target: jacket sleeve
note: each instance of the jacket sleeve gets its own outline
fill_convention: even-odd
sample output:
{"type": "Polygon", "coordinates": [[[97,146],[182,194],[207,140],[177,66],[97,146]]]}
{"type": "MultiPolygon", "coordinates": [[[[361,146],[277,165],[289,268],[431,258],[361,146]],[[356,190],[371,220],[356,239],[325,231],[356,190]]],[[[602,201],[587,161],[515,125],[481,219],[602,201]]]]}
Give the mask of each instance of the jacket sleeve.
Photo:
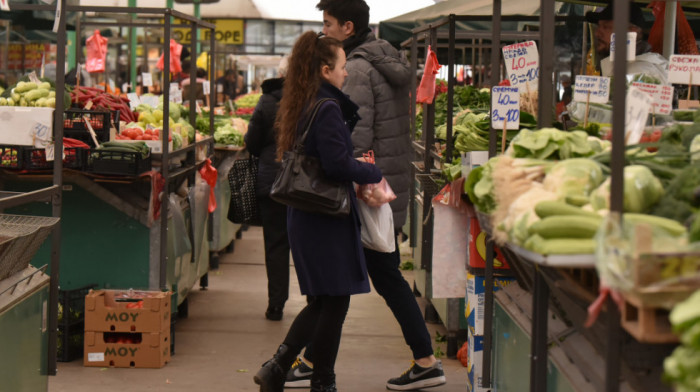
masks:
{"type": "Polygon", "coordinates": [[[251,117],[247,131],[244,137],[245,144],[248,151],[252,154],[259,157],[265,145],[268,130],[267,128],[271,125],[269,119],[266,118],[267,106],[275,103],[267,102],[271,100],[268,96],[262,95],[251,117]]]}
{"type": "Polygon", "coordinates": [[[381,171],[375,165],[358,161],[348,153],[348,144],[347,129],[340,109],[335,103],[326,103],[320,108],[312,129],[313,135],[323,169],[328,177],[337,181],[351,181],[359,184],[376,183],[380,181],[382,176],[381,171]]]}
{"type": "Polygon", "coordinates": [[[374,96],[369,69],[362,69],[372,67],[362,67],[368,64],[365,59],[358,59],[347,63],[347,69],[348,74],[343,87],[343,92],[348,95],[353,102],[359,106],[359,112],[360,119],[356,125],[352,133],[352,139],[355,157],[360,156],[372,148],[374,137],[374,129],[375,107],[374,96]]]}

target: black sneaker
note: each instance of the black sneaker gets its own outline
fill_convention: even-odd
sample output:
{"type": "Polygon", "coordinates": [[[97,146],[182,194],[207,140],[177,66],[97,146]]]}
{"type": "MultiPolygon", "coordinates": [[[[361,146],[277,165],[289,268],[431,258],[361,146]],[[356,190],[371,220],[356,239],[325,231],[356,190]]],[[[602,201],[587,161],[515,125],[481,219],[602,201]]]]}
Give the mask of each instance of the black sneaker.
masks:
{"type": "Polygon", "coordinates": [[[311,377],[314,370],[305,363],[301,358],[297,358],[288,372],[286,377],[286,381],[284,385],[285,388],[311,388],[311,377]]]}
{"type": "Polygon", "coordinates": [[[410,368],[399,377],[391,379],[386,383],[386,388],[390,390],[395,390],[402,391],[419,389],[437,386],[445,384],[446,380],[441,361],[437,360],[435,364],[428,368],[424,368],[418,365],[414,362],[410,368]]]}
{"type": "Polygon", "coordinates": [[[266,309],[265,315],[268,320],[276,321],[280,321],[282,319],[283,315],[283,307],[277,306],[268,306],[267,311],[266,309]]]}

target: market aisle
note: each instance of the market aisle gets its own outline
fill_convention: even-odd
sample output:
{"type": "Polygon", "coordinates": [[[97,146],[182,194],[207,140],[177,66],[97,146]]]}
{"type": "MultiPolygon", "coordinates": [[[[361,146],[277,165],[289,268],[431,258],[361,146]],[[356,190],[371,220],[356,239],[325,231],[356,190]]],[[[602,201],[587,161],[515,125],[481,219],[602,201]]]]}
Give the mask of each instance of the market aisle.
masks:
{"type": "MultiPolygon", "coordinates": [[[[243,239],[235,241],[235,252],[221,256],[219,271],[211,271],[208,291],[194,290],[189,296],[189,318],[176,321],[175,353],[170,363],[161,369],[116,369],[84,368],[81,360],[59,364],[58,376],[49,378],[49,392],[137,391],[212,391],[257,392],[258,388],[252,381],[253,374],[265,360],[269,358],[283,338],[295,315],[305,305],[305,299],[300,294],[292,266],[290,296],[282,322],[267,321],[263,316],[267,304],[265,270],[263,265],[262,232],[260,228],[252,228],[243,233],[243,239]]],[[[362,392],[385,391],[385,382],[390,377],[397,376],[410,365],[410,351],[404,342],[399,327],[382,298],[374,293],[353,297],[344,330],[337,366],[339,390],[343,392],[362,392]]],[[[428,391],[453,392],[466,390],[467,370],[458,361],[442,358],[449,384],[428,391]]],[[[443,326],[428,324],[433,338],[436,329],[445,334],[443,326]]],[[[441,343],[442,352],[446,351],[446,343],[441,343]]],[[[288,389],[288,391],[306,391],[303,389],[288,389]]],[[[412,281],[409,271],[407,278],[412,281]]]]}

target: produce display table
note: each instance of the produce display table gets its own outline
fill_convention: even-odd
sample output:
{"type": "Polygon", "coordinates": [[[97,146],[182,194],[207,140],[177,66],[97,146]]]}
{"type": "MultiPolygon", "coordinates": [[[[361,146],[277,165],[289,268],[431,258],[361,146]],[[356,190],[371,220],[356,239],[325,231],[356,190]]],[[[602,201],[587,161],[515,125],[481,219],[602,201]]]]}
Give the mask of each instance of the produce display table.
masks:
{"type": "Polygon", "coordinates": [[[0,383],[2,390],[13,391],[46,391],[48,387],[48,357],[47,303],[49,296],[49,276],[31,266],[5,279],[0,281],[0,345],[2,352],[0,359],[0,383]]]}
{"type": "MultiPolygon", "coordinates": [[[[81,172],[65,171],[63,190],[62,245],[62,260],[60,271],[59,284],[62,290],[70,290],[93,284],[99,288],[140,289],[159,290],[160,258],[160,219],[154,219],[151,201],[152,187],[150,177],[125,178],[92,176],[81,172]]],[[[209,243],[206,238],[209,215],[207,211],[208,187],[199,182],[189,190],[181,188],[171,195],[168,222],[167,261],[167,285],[175,294],[172,299],[176,305],[182,304],[194,283],[209,271],[209,243]]],[[[18,191],[29,191],[46,185],[51,177],[46,175],[20,175],[7,171],[0,174],[3,188],[18,191]]],[[[31,203],[6,211],[12,213],[27,215],[46,215],[52,206],[43,203],[31,203]]],[[[35,266],[47,264],[50,253],[49,245],[45,243],[31,262],[35,266]]]]}

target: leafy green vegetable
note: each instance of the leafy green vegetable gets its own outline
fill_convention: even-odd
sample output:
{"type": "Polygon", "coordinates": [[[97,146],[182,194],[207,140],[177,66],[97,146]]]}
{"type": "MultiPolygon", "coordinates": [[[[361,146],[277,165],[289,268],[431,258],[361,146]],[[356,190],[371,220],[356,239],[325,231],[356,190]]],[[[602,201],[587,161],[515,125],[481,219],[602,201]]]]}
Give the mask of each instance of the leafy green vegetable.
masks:
{"type": "Polygon", "coordinates": [[[592,160],[583,158],[575,158],[560,161],[553,166],[547,174],[543,182],[545,189],[555,192],[560,198],[579,196],[587,196],[604,181],[604,176],[600,165],[596,162],[592,160]]]}
{"type": "Polygon", "coordinates": [[[514,157],[524,158],[545,159],[567,159],[571,158],[592,156],[594,152],[587,139],[588,135],[582,131],[567,132],[558,130],[554,128],[543,128],[543,129],[532,131],[525,129],[521,130],[515,137],[511,143],[512,151],[508,154],[514,157]]]}
{"type": "Polygon", "coordinates": [[[217,128],[214,134],[214,138],[216,143],[220,144],[238,146],[244,145],[243,134],[237,130],[230,124],[225,125],[217,128]]]}
{"type": "MultiPolygon", "coordinates": [[[[625,212],[634,212],[641,213],[645,212],[662,198],[664,194],[664,190],[660,182],[647,167],[639,165],[632,165],[624,167],[624,177],[623,208],[625,212]]],[[[609,178],[592,192],[590,198],[592,207],[597,210],[604,209],[608,209],[610,204],[610,178],[609,178]]]]}

